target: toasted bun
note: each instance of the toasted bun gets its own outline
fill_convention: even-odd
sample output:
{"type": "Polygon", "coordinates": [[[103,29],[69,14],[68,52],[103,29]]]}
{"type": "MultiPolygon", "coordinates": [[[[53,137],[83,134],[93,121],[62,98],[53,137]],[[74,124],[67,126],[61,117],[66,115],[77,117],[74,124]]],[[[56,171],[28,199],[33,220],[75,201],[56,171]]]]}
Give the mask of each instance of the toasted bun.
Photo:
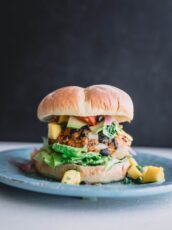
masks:
{"type": "Polygon", "coordinates": [[[108,169],[104,166],[84,166],[73,164],[66,164],[58,166],[54,168],[51,168],[43,162],[41,161],[34,161],[35,167],[38,173],[46,177],[55,179],[61,181],[61,180],[63,176],[66,171],[71,169],[75,169],[79,171],[81,175],[81,181],[87,183],[91,184],[100,183],[107,183],[115,181],[119,181],[123,179],[125,176],[130,165],[128,161],[126,161],[121,163],[115,164],[109,169],[108,169]]]}
{"type": "Polygon", "coordinates": [[[108,85],[95,85],[85,88],[75,86],[71,86],[60,88],[49,94],[42,100],[38,107],[37,113],[38,117],[41,121],[48,121],[54,116],[64,115],[75,116],[89,116],[106,115],[110,115],[115,116],[116,120],[119,122],[131,121],[133,118],[133,104],[131,99],[129,95],[123,91],[115,87],[108,85]]]}

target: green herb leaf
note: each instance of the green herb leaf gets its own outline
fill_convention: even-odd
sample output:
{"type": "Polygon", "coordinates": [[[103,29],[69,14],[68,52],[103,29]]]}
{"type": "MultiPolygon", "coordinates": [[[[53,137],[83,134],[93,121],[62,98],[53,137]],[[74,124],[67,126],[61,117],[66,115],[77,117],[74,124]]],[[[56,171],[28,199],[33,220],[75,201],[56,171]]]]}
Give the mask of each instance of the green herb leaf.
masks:
{"type": "Polygon", "coordinates": [[[143,167],[139,165],[136,165],[137,169],[141,172],[143,172],[143,167]]]}
{"type": "Polygon", "coordinates": [[[126,176],[123,180],[123,184],[131,184],[132,183],[132,179],[131,179],[127,177],[126,176]]]}
{"type": "Polygon", "coordinates": [[[118,133],[122,130],[122,126],[114,122],[112,122],[111,125],[105,125],[100,129],[97,131],[100,132],[102,131],[104,135],[111,139],[114,137],[116,137],[118,133]]]}
{"type": "Polygon", "coordinates": [[[136,184],[142,184],[143,180],[141,177],[139,177],[136,179],[132,181],[136,184]]]}

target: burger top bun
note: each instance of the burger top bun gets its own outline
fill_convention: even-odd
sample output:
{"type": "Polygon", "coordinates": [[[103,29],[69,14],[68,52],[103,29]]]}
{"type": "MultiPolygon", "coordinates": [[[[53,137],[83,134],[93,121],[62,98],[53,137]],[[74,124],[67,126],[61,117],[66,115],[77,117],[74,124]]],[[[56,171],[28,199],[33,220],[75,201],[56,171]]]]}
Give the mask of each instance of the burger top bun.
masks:
{"type": "Polygon", "coordinates": [[[118,122],[126,122],[126,121],[130,122],[133,118],[133,103],[130,97],[127,93],[120,89],[113,86],[107,85],[93,85],[88,87],[84,88],[76,86],[69,86],[60,88],[47,95],[40,103],[38,107],[37,114],[38,118],[42,121],[46,122],[51,121],[52,117],[61,115],[78,116],[89,116],[106,115],[110,115],[115,117],[118,122]]]}

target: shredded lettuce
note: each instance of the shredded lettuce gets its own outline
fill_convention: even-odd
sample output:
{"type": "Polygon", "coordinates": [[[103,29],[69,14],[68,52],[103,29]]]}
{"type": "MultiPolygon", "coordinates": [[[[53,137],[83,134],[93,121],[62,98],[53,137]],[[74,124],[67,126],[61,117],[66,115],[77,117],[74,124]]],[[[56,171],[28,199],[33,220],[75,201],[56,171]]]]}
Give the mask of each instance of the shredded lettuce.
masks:
{"type": "Polygon", "coordinates": [[[85,148],[87,147],[80,148],[76,148],[68,146],[58,144],[54,144],[52,147],[51,152],[46,150],[42,149],[39,154],[38,153],[34,160],[43,160],[44,163],[51,167],[56,167],[57,165],[64,164],[77,164],[86,166],[89,165],[103,165],[107,163],[111,158],[110,156],[102,156],[101,154],[93,152],[81,152],[87,149],[85,148]]]}
{"type": "Polygon", "coordinates": [[[88,165],[102,165],[108,162],[111,158],[112,157],[102,156],[101,154],[92,152],[88,152],[88,154],[87,152],[83,158],[83,164],[88,165]]]}
{"type": "Polygon", "coordinates": [[[51,167],[55,167],[61,164],[62,164],[62,159],[61,155],[56,153],[52,153],[50,154],[43,150],[41,150],[39,154],[38,153],[34,159],[37,160],[43,160],[45,164],[46,162],[46,164],[51,167]]]}
{"type": "Polygon", "coordinates": [[[81,148],[78,148],[62,144],[56,143],[52,145],[52,149],[56,152],[62,153],[67,157],[78,157],[82,156],[82,152],[87,152],[87,147],[85,146],[81,148]]]}

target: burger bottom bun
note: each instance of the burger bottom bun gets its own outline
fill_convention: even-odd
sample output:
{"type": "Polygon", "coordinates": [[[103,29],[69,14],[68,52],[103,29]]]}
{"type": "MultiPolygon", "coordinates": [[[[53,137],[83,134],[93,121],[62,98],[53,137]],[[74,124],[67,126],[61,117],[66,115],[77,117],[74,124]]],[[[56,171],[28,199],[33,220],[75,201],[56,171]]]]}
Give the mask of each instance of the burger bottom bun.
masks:
{"type": "Polygon", "coordinates": [[[80,172],[81,176],[81,181],[89,184],[102,183],[107,183],[115,181],[119,181],[123,179],[126,175],[128,169],[130,165],[129,161],[125,161],[117,164],[114,164],[112,167],[108,168],[105,166],[83,166],[75,164],[68,164],[60,165],[54,168],[52,168],[47,165],[42,161],[35,161],[34,159],[34,164],[37,172],[42,175],[49,178],[55,179],[61,181],[62,178],[64,174],[67,170],[77,170],[80,172]]]}

